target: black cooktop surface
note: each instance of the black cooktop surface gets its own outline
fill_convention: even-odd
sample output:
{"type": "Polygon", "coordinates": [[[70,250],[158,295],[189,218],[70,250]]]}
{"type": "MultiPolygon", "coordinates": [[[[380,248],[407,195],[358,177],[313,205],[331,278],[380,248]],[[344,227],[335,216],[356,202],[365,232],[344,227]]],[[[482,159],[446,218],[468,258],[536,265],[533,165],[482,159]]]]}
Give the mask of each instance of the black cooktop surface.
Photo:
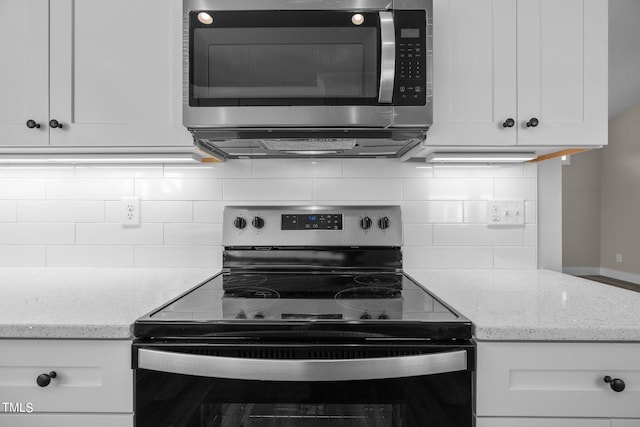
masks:
{"type": "Polygon", "coordinates": [[[365,339],[386,338],[408,338],[437,340],[466,339],[471,338],[471,325],[469,321],[439,300],[405,274],[380,272],[346,273],[302,272],[250,272],[217,275],[136,321],[134,332],[137,337],[174,338],[253,337],[314,339],[319,337],[337,339],[344,337],[352,340],[357,337],[365,339]]]}

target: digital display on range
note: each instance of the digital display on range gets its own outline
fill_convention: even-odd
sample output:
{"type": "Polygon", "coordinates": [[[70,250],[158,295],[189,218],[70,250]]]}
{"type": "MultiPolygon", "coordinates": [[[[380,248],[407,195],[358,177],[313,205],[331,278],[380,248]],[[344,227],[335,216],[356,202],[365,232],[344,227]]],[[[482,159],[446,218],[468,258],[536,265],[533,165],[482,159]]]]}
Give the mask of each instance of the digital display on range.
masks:
{"type": "Polygon", "coordinates": [[[281,230],[342,230],[342,214],[286,214],[282,216],[281,230]]]}

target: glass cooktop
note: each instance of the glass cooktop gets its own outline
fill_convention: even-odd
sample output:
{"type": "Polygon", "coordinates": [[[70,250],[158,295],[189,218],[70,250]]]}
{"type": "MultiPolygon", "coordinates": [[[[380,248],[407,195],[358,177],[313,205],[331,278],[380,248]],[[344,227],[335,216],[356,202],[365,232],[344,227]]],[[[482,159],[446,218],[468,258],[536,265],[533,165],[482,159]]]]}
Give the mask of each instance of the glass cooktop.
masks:
{"type": "Polygon", "coordinates": [[[311,336],[320,334],[359,334],[370,337],[392,337],[440,339],[469,339],[471,335],[470,322],[440,301],[405,274],[393,273],[252,272],[248,273],[218,274],[174,300],[138,320],[133,328],[137,337],[206,337],[270,333],[271,337],[279,332],[287,335],[294,331],[311,336]]]}

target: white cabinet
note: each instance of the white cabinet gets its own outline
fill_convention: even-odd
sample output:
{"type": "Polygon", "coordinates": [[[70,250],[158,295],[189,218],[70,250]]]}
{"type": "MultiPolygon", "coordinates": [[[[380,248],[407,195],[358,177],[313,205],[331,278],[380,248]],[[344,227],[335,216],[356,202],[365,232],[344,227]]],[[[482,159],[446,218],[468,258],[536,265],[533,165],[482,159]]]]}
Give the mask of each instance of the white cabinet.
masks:
{"type": "Polygon", "coordinates": [[[49,0],[0,0],[0,57],[2,61],[0,68],[0,146],[9,145],[31,146],[48,144],[49,138],[48,125],[49,107],[48,103],[49,85],[48,73],[49,61],[48,37],[49,33],[49,0]],[[27,128],[27,120],[34,120],[40,127],[27,128]]]}
{"type": "Polygon", "coordinates": [[[133,415],[133,375],[131,367],[131,341],[91,340],[19,340],[5,339],[0,341],[0,393],[4,407],[0,412],[0,425],[26,426],[51,425],[92,425],[108,427],[127,427],[132,425],[133,415]],[[42,386],[36,382],[41,374],[49,375],[48,382],[46,376],[42,386]]]}
{"type": "Polygon", "coordinates": [[[476,413],[479,427],[492,425],[501,427],[505,421],[490,422],[498,417],[512,417],[515,423],[509,425],[528,427],[531,421],[526,417],[549,417],[548,425],[555,427],[574,426],[572,419],[584,418],[587,426],[636,427],[640,421],[640,343],[572,343],[478,342],[477,352],[476,397],[476,413]],[[613,391],[611,386],[603,380],[607,376],[623,380],[626,386],[622,392],[613,391]]]}
{"type": "Polygon", "coordinates": [[[0,56],[9,59],[0,71],[0,89],[10,95],[0,98],[0,146],[42,145],[61,146],[176,146],[193,144],[188,131],[181,125],[182,71],[182,19],[181,2],[169,0],[114,0],[106,2],[98,0],[0,0],[0,56]],[[29,129],[25,124],[29,118],[39,123],[41,128],[29,129]],[[62,127],[50,127],[50,120],[56,120],[62,127]]]}
{"type": "Polygon", "coordinates": [[[434,123],[428,134],[427,144],[437,146],[594,146],[607,144],[608,68],[608,0],[434,0],[434,123]]]}

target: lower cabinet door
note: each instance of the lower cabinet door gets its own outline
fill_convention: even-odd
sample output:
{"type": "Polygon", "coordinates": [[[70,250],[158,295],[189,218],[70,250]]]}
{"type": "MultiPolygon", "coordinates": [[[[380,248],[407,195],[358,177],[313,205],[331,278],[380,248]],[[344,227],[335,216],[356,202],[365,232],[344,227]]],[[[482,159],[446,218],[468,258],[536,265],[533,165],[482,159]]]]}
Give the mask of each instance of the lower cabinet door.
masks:
{"type": "Polygon", "coordinates": [[[32,413],[30,414],[0,414],[0,426],[23,427],[133,427],[133,414],[40,414],[32,413]]]}
{"type": "MultiPolygon", "coordinates": [[[[479,417],[476,420],[476,427],[611,427],[611,421],[607,419],[572,419],[566,418],[561,419],[545,418],[505,418],[479,417]]],[[[635,427],[635,425],[621,425],[618,427],[635,427]]],[[[615,427],[619,426],[614,424],[615,427]]]]}

